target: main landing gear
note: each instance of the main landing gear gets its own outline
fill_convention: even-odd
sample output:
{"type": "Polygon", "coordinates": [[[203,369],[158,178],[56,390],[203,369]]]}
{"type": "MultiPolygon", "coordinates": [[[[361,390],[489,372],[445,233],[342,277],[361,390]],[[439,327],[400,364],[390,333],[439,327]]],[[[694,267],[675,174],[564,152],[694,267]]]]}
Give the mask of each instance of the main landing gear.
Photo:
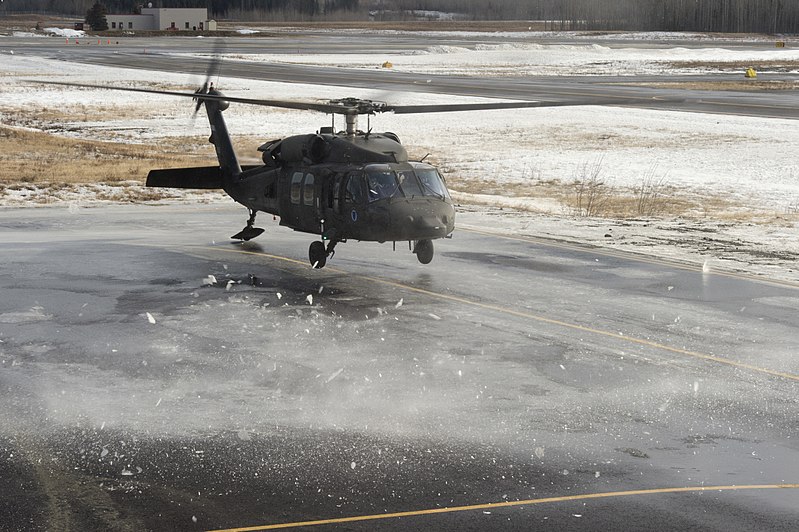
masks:
{"type": "Polygon", "coordinates": [[[312,242],[309,248],[309,259],[313,268],[320,269],[326,265],[326,261],[328,257],[332,257],[335,253],[334,249],[339,241],[337,240],[330,240],[326,247],[324,241],[316,241],[312,242]]]}
{"type": "MultiPolygon", "coordinates": [[[[326,247],[324,241],[315,241],[310,244],[309,251],[309,260],[313,268],[320,269],[326,265],[327,258],[335,254],[334,248],[340,240],[330,240],[326,247]]],[[[413,252],[421,264],[428,264],[432,261],[434,254],[434,246],[431,240],[426,239],[413,242],[413,252]]]]}
{"type": "Polygon", "coordinates": [[[248,241],[258,236],[264,232],[264,228],[258,228],[253,226],[255,220],[256,214],[255,210],[249,209],[250,216],[244,229],[238,233],[232,236],[231,239],[236,239],[246,241],[248,241]]]}

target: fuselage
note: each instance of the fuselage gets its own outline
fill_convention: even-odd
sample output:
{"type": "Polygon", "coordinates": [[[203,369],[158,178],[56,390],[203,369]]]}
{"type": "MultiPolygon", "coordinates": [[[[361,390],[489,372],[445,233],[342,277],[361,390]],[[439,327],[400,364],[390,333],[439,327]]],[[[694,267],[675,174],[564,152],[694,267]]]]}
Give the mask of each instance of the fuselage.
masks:
{"type": "Polygon", "coordinates": [[[433,166],[416,162],[380,162],[382,163],[350,164],[335,163],[270,165],[248,169],[238,178],[229,183],[225,190],[236,200],[251,209],[266,212],[280,217],[281,224],[299,231],[320,235],[329,240],[402,241],[443,238],[454,231],[455,211],[443,178],[433,166]]]}

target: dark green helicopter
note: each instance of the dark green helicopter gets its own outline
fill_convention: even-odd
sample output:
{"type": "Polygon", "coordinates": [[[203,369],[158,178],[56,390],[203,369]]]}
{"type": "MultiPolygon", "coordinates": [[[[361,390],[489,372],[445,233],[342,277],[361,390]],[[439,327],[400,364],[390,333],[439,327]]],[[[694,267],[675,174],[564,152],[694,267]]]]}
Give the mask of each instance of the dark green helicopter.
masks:
{"type": "Polygon", "coordinates": [[[423,113],[541,106],[541,102],[527,102],[394,106],[380,102],[351,98],[322,102],[301,102],[228,97],[207,83],[193,93],[58,82],[44,83],[191,97],[197,101],[195,112],[204,104],[211,129],[210,141],[215,148],[219,165],[204,167],[150,170],[146,186],[194,189],[221,189],[250,211],[246,226],[231,238],[247,241],[258,236],[265,230],[254,226],[257,212],[264,212],[280,217],[280,225],[322,237],[310,244],[309,259],[314,268],[323,268],[339,243],[349,240],[387,242],[407,241],[421,263],[428,264],[434,256],[433,239],[450,237],[454,229],[455,210],[443,177],[436,168],[421,161],[409,161],[407,153],[396,134],[390,132],[376,133],[357,129],[358,116],[387,112],[402,113],[423,113]],[[323,127],[317,133],[291,136],[267,142],[257,148],[262,153],[263,165],[241,166],[236,155],[222,114],[232,102],[322,112],[346,117],[346,130],[336,132],[333,127],[323,127]]]}
{"type": "Polygon", "coordinates": [[[321,236],[309,246],[309,261],[316,268],[322,268],[334,253],[337,244],[349,240],[387,242],[408,241],[411,249],[421,263],[428,264],[434,256],[433,239],[450,237],[454,229],[455,210],[444,180],[436,168],[421,161],[409,161],[407,153],[396,134],[390,132],[378,133],[358,130],[357,116],[387,112],[414,113],[529,107],[533,102],[450,105],[393,106],[380,102],[351,98],[330,101],[325,103],[228,98],[212,87],[204,86],[192,96],[206,108],[212,132],[210,142],[215,146],[219,167],[155,170],[149,173],[146,185],[187,188],[221,188],[235,200],[249,209],[250,216],[244,229],[230,238],[249,240],[261,234],[264,230],[254,226],[256,213],[261,211],[280,217],[280,224],[299,231],[321,236]],[[239,166],[222,114],[232,102],[317,111],[346,117],[346,129],[337,133],[333,127],[323,127],[317,133],[291,136],[263,143],[257,150],[262,153],[263,165],[245,167],[239,166]]]}
{"type": "Polygon", "coordinates": [[[323,268],[339,243],[349,240],[385,242],[407,241],[421,263],[428,264],[434,256],[433,240],[450,237],[455,227],[455,210],[443,177],[436,168],[421,161],[409,161],[407,153],[396,134],[358,130],[358,116],[389,112],[400,114],[574,105],[597,102],[576,102],[540,101],[398,106],[375,101],[351,98],[321,102],[303,102],[226,97],[207,82],[194,93],[61,82],[42,83],[190,97],[196,100],[195,112],[204,105],[211,128],[210,142],[215,146],[218,166],[152,170],[147,177],[146,186],[192,189],[221,189],[250,211],[246,226],[230,238],[247,241],[258,236],[265,230],[254,226],[257,212],[265,212],[279,217],[281,226],[320,236],[309,248],[309,259],[314,268],[323,268]],[[334,127],[323,127],[316,133],[291,136],[263,143],[258,149],[262,154],[263,165],[243,166],[238,161],[223,115],[231,102],[320,112],[345,116],[346,130],[336,132],[334,127]]]}

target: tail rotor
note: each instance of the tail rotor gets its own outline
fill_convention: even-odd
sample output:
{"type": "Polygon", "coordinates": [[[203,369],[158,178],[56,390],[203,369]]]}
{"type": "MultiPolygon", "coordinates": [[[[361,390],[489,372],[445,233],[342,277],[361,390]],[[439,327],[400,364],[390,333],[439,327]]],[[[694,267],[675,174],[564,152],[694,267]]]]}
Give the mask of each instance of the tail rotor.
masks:
{"type": "MultiPolygon", "coordinates": [[[[214,78],[218,79],[221,65],[221,57],[225,46],[224,41],[217,38],[214,42],[211,54],[211,58],[206,71],[205,79],[201,87],[196,90],[194,94],[201,95],[210,94],[214,89],[214,78]]],[[[204,103],[204,99],[200,98],[195,98],[196,103],[192,118],[195,119],[197,114],[204,103]]]]}

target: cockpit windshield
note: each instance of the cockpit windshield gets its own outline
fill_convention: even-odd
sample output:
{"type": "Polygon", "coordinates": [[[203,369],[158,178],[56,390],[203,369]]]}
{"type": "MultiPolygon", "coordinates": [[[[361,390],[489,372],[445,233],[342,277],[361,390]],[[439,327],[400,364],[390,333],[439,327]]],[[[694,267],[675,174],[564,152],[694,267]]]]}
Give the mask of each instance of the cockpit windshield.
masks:
{"type": "Polygon", "coordinates": [[[370,202],[385,198],[389,198],[400,194],[399,187],[395,173],[387,167],[376,167],[367,170],[368,188],[369,200],[370,202]]]}
{"type": "Polygon", "coordinates": [[[423,196],[424,194],[413,171],[407,170],[409,171],[399,171],[397,174],[401,189],[404,195],[407,197],[423,196]]]}
{"type": "Polygon", "coordinates": [[[416,167],[415,172],[420,181],[426,195],[434,195],[442,198],[449,198],[449,194],[442,178],[436,169],[431,167],[426,168],[416,167]]]}
{"type": "Polygon", "coordinates": [[[372,165],[366,168],[369,201],[371,202],[387,198],[398,197],[404,197],[409,198],[423,196],[433,196],[441,199],[450,198],[443,180],[437,170],[429,165],[417,163],[413,165],[413,170],[396,170],[388,165],[372,165]]]}

